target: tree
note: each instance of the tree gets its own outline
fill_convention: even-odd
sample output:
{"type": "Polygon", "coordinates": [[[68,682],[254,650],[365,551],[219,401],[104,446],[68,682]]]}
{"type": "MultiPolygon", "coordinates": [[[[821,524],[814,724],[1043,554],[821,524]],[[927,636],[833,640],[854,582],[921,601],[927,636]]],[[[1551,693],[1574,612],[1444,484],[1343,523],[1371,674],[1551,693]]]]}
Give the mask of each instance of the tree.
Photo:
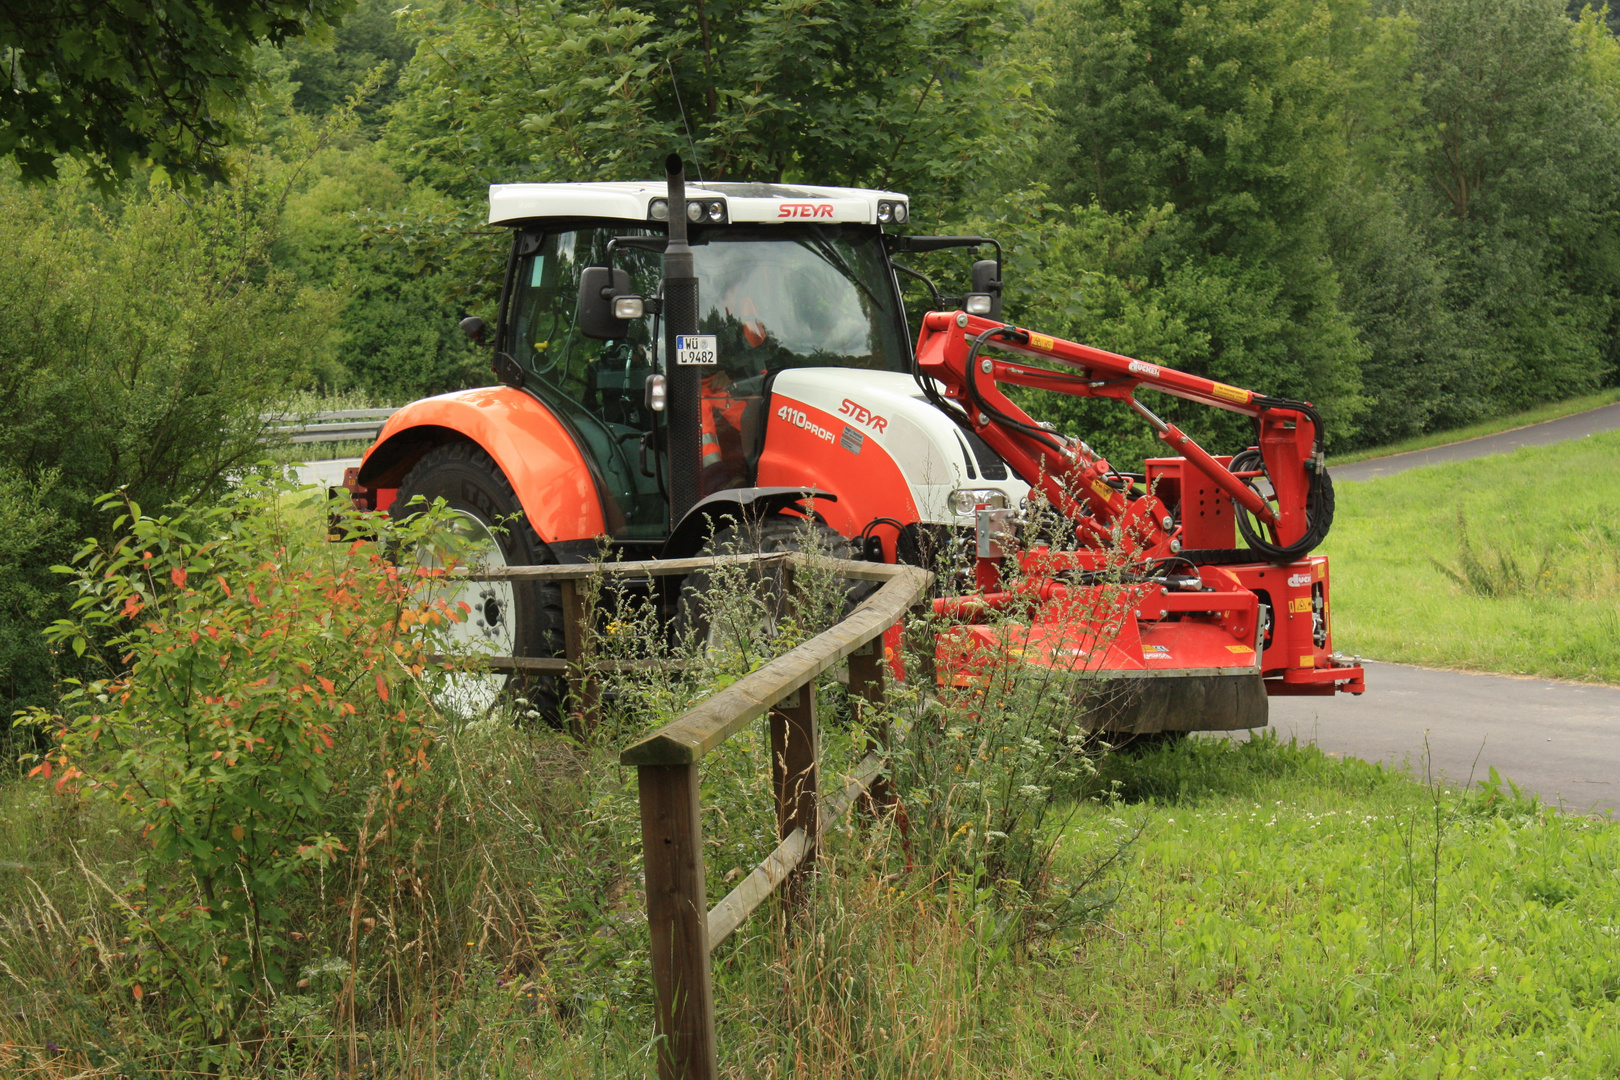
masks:
{"type": "Polygon", "coordinates": [[[1410,158],[1423,212],[1446,258],[1450,304],[1459,314],[1461,336],[1473,357],[1467,372],[1477,409],[1443,418],[1453,422],[1593,389],[1605,375],[1620,284],[1614,217],[1620,178],[1620,130],[1612,92],[1593,76],[1603,74],[1608,33],[1595,21],[1571,23],[1558,0],[1417,0],[1410,8],[1418,23],[1412,66],[1422,85],[1423,113],[1412,123],[1410,158]]]}
{"type": "Polygon", "coordinates": [[[1298,0],[1225,0],[1205,6],[1178,0],[1066,0],[1043,9],[1037,30],[1052,51],[1054,121],[1044,154],[1060,201],[1134,216],[1173,206],[1176,222],[1159,237],[1147,284],[1206,346],[1188,356],[1189,369],[1214,378],[1318,403],[1336,440],[1352,434],[1359,409],[1359,365],[1365,350],[1338,306],[1339,286],[1328,247],[1326,213],[1345,161],[1341,103],[1347,85],[1334,60],[1334,25],[1330,8],[1298,0]]]}
{"type": "Polygon", "coordinates": [[[397,77],[414,52],[414,44],[392,12],[399,5],[393,0],[360,0],[357,9],[342,21],[329,42],[309,36],[288,43],[282,50],[291,62],[291,74],[298,84],[291,103],[301,110],[317,118],[338,108],[366,82],[369,74],[380,65],[387,64],[388,76],[358,109],[364,128],[374,131],[381,125],[395,97],[397,77]]]}
{"type": "Polygon", "coordinates": [[[405,184],[376,143],[327,148],[316,155],[280,217],[274,260],[302,282],[343,296],[343,307],[333,327],[338,357],[350,377],[378,399],[395,403],[488,382],[489,354],[473,347],[458,326],[458,308],[446,299],[456,283],[439,273],[418,271],[401,245],[358,229],[354,216],[366,208],[382,214],[442,211],[443,197],[405,184]]]}
{"type": "Polygon", "coordinates": [[[661,175],[660,161],[672,148],[681,148],[706,179],[837,183],[912,189],[941,201],[1018,157],[1040,112],[1032,91],[1040,72],[1023,57],[1006,48],[1014,7],[1008,0],[709,0],[694,4],[664,0],[630,5],[563,0],[475,0],[466,5],[410,15],[423,41],[403,81],[406,95],[390,139],[439,188],[471,199],[491,182],[646,178],[661,175]]]}
{"type": "Polygon", "coordinates": [[[241,132],[253,74],[252,50],[261,43],[276,45],[331,26],[354,5],[354,0],[195,0],[104,2],[97,0],[9,0],[0,6],[0,65],[6,93],[0,93],[0,156],[12,156],[28,179],[55,177],[59,156],[84,158],[103,185],[127,176],[148,161],[175,175],[218,180],[226,174],[223,147],[241,132]]]}

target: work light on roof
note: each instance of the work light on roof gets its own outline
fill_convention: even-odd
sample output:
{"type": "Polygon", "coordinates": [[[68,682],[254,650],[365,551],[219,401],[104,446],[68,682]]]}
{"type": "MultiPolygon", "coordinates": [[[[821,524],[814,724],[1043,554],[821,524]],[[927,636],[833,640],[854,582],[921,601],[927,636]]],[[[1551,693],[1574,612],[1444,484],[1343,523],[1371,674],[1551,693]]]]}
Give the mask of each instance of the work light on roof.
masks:
{"type": "MultiPolygon", "coordinates": [[[[688,220],[694,224],[723,224],[729,218],[725,199],[690,199],[685,206],[688,220]]],[[[655,198],[648,202],[648,216],[651,221],[669,221],[669,208],[667,199],[655,198]]]]}

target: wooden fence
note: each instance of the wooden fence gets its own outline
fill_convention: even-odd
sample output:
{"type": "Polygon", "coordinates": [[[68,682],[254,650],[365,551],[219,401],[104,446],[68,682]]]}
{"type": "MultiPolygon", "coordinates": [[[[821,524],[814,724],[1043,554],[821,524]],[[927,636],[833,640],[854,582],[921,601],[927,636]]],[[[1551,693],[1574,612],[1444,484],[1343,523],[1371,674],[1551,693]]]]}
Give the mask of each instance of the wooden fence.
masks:
{"type": "Polygon", "coordinates": [[[844,789],[829,799],[821,796],[815,680],[843,659],[849,660],[849,692],[861,709],[882,701],[885,681],[884,634],[927,594],[933,576],[920,568],[785,554],[603,564],[519,567],[466,573],[467,580],[556,581],[563,590],[566,656],[556,659],[490,657],[484,663],[493,670],[549,671],[567,676],[586,714],[595,706],[595,676],[610,667],[588,660],[581,583],[598,575],[647,578],[685,574],[733,561],[782,566],[791,592],[794,569],[812,564],[850,580],[882,582],[881,587],[838,624],[724,688],[622,751],[620,763],[637,769],[644,852],[645,884],[659,1043],[658,1070],[661,1080],[711,1080],[718,1075],[710,953],[771,894],[781,888],[789,904],[802,902],[804,877],[814,868],[820,834],[864,793],[881,803],[886,795],[875,782],[883,767],[883,747],[875,742],[844,789]],[[768,718],[772,750],[772,784],[780,843],[759,866],[711,909],[706,900],[698,769],[704,756],[761,715],[768,718]]]}

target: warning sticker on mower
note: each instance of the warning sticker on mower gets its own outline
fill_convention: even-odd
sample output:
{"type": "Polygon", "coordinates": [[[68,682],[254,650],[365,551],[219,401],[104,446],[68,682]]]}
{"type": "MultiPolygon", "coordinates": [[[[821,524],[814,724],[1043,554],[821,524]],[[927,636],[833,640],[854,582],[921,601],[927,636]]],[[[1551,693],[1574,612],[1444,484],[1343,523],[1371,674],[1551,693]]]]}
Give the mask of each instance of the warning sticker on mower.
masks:
{"type": "Polygon", "coordinates": [[[1226,645],[1227,650],[1236,654],[1251,654],[1254,652],[1253,648],[1242,645],[1226,645]]]}
{"type": "Polygon", "coordinates": [[[1250,402],[1252,396],[1250,391],[1217,382],[1212,382],[1212,394],[1216,397],[1242,404],[1246,404],[1250,402]]]}
{"type": "Polygon", "coordinates": [[[1289,607],[1290,613],[1297,614],[1310,613],[1313,608],[1313,602],[1310,596],[1293,598],[1289,602],[1289,607]]]}
{"type": "Polygon", "coordinates": [[[705,366],[717,364],[717,337],[713,335],[676,335],[676,365],[681,366],[705,366]]]}
{"type": "Polygon", "coordinates": [[[1050,350],[1054,348],[1054,339],[1049,336],[1032,332],[1029,336],[1029,343],[1032,347],[1050,350]]]}
{"type": "Polygon", "coordinates": [[[1168,660],[1172,659],[1171,653],[1168,646],[1160,645],[1143,645],[1143,652],[1144,660],[1168,660]]]}

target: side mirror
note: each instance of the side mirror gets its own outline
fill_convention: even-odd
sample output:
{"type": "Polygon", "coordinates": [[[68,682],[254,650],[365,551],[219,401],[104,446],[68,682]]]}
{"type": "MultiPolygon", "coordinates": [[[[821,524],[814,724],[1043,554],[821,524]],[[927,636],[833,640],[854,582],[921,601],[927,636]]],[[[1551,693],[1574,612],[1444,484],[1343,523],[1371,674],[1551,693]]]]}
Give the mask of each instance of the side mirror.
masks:
{"type": "Polygon", "coordinates": [[[974,261],[971,270],[971,293],[989,296],[989,307],[987,311],[981,312],[969,310],[973,314],[981,314],[996,320],[1001,319],[1003,283],[1000,279],[998,261],[993,258],[974,261]]]}
{"type": "Polygon", "coordinates": [[[614,298],[620,294],[629,294],[631,290],[629,271],[605,267],[586,267],[581,274],[578,297],[577,327],[584,336],[599,340],[622,339],[628,335],[629,319],[615,317],[614,298]]]}
{"type": "Polygon", "coordinates": [[[459,326],[469,339],[476,345],[484,346],[489,344],[485,339],[487,325],[482,318],[475,316],[470,316],[460,320],[459,326]]]}

